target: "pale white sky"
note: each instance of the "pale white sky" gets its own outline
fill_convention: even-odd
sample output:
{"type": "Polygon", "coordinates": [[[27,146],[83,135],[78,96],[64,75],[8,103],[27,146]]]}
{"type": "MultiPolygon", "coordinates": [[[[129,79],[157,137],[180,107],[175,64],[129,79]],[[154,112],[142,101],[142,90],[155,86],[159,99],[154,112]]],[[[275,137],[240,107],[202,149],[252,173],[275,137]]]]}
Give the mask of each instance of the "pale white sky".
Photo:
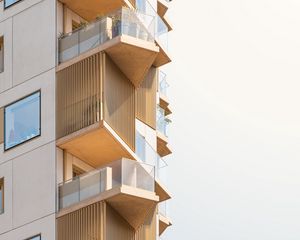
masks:
{"type": "Polygon", "coordinates": [[[173,0],[169,16],[175,29],[170,36],[170,49],[174,61],[167,69],[173,113],[170,140],[174,155],[168,159],[169,167],[169,185],[173,195],[170,214],[174,224],[163,236],[163,240],[300,240],[300,234],[300,63],[300,2],[296,0],[173,0]]]}

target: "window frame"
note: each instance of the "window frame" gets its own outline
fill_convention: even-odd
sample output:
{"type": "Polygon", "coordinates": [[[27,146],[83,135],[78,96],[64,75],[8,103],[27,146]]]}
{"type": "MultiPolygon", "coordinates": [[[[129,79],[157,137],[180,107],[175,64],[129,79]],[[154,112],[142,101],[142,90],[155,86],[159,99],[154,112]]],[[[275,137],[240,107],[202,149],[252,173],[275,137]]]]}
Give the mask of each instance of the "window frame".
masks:
{"type": "Polygon", "coordinates": [[[4,214],[5,208],[4,210],[5,205],[4,198],[4,177],[1,177],[0,180],[0,189],[2,192],[2,205],[0,209],[2,208],[2,211],[0,211],[0,215],[3,214],[4,214]]]}
{"type": "Polygon", "coordinates": [[[3,7],[4,5],[4,10],[8,9],[9,8],[22,1],[24,0],[15,0],[17,1],[13,3],[8,6],[6,6],[6,0],[4,0],[4,4],[3,7]]]}
{"type": "Polygon", "coordinates": [[[4,140],[3,145],[4,143],[4,152],[8,151],[35,139],[41,136],[42,132],[41,121],[41,114],[42,116],[41,109],[41,104],[42,100],[41,96],[41,89],[38,90],[27,95],[15,101],[8,104],[3,107],[4,115],[3,113],[4,121],[4,140]],[[39,93],[39,130],[39,134],[31,138],[21,142],[11,147],[7,148],[6,147],[6,112],[6,108],[33,95],[39,93]]]}

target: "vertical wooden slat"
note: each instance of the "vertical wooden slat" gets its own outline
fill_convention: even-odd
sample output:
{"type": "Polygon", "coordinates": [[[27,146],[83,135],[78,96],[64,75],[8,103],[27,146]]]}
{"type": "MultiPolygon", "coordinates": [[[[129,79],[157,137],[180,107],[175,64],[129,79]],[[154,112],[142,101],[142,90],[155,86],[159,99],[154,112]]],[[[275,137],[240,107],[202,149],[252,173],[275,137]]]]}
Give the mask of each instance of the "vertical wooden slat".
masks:
{"type": "Polygon", "coordinates": [[[105,59],[104,87],[103,85],[104,93],[104,104],[103,102],[104,110],[104,119],[114,130],[127,144],[131,149],[135,150],[135,89],[133,85],[110,59],[107,55],[105,59]]]}
{"type": "Polygon", "coordinates": [[[0,108],[0,144],[4,142],[4,108],[0,108]]]}
{"type": "Polygon", "coordinates": [[[156,68],[151,68],[145,78],[141,85],[136,91],[136,117],[143,122],[154,129],[156,129],[156,104],[157,84],[158,72],[156,68]]]}

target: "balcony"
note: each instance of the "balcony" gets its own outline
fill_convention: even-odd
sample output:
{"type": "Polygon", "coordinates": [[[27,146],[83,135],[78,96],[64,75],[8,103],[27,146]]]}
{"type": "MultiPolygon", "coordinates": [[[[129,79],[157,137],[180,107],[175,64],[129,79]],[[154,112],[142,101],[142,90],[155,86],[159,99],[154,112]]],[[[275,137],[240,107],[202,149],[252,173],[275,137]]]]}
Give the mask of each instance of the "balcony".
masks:
{"type": "Polygon", "coordinates": [[[144,222],[147,217],[149,209],[156,205],[159,199],[154,192],[155,183],[154,182],[154,167],[134,161],[126,159],[121,159],[101,168],[72,179],[63,183],[58,185],[58,209],[57,218],[85,207],[98,202],[105,201],[116,211],[136,230],[144,222]]]}
{"type": "Polygon", "coordinates": [[[163,18],[167,11],[169,7],[169,3],[172,1],[168,0],[158,0],[157,3],[157,11],[160,17],[163,18]]]}
{"type": "Polygon", "coordinates": [[[60,0],[60,1],[73,11],[75,12],[83,18],[89,21],[90,21],[94,19],[101,14],[106,14],[114,11],[124,6],[126,7],[133,8],[135,5],[134,0],[116,0],[112,1],[102,0],[91,0],[87,1],[75,0],[60,0]]]}
{"type": "Polygon", "coordinates": [[[171,122],[169,118],[167,116],[166,118],[165,110],[159,106],[157,108],[157,119],[156,123],[157,133],[157,151],[159,154],[159,155],[163,157],[172,153],[168,145],[168,126],[170,123],[171,122]]]}
{"type": "Polygon", "coordinates": [[[165,113],[165,117],[166,116],[172,113],[172,112],[169,107],[168,92],[169,85],[167,81],[167,76],[163,71],[159,71],[158,78],[159,84],[158,84],[159,102],[159,106],[164,109],[165,113]]]}
{"type": "Polygon", "coordinates": [[[108,54],[113,61],[133,84],[138,87],[157,57],[159,49],[155,44],[154,35],[155,37],[155,18],[151,16],[131,10],[127,8],[123,8],[115,12],[99,18],[83,27],[78,29],[59,38],[59,64],[57,72],[81,60],[99,52],[104,51],[108,54]]]}
{"type": "Polygon", "coordinates": [[[171,221],[168,216],[168,201],[164,201],[164,202],[159,203],[158,208],[159,228],[159,235],[162,235],[165,230],[170,226],[172,225],[171,221]]]}
{"type": "Polygon", "coordinates": [[[143,163],[155,166],[156,171],[155,172],[155,191],[159,197],[160,202],[167,200],[171,198],[171,196],[164,184],[166,183],[167,169],[167,164],[157,153],[141,134],[137,131],[136,134],[136,153],[140,161],[144,162],[143,163]]]}
{"type": "Polygon", "coordinates": [[[153,7],[147,0],[143,0],[145,1],[138,1],[136,4],[136,8],[138,11],[154,17],[155,22],[154,26],[155,26],[154,36],[155,40],[159,47],[159,52],[155,60],[153,65],[156,67],[159,67],[168,63],[172,61],[168,53],[168,35],[169,29],[167,25],[162,18],[158,15],[157,11],[153,7]]]}

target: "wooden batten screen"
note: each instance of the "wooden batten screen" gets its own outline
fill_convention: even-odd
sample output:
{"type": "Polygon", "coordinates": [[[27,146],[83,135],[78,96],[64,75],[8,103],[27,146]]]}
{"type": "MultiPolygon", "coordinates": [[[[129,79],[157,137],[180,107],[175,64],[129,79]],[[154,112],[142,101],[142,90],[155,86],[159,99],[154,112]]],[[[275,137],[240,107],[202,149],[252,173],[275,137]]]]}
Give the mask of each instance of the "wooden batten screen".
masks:
{"type": "Polygon", "coordinates": [[[135,89],[132,83],[125,76],[107,55],[105,61],[104,88],[104,119],[124,141],[134,152],[135,149],[135,89]]]}
{"type": "Polygon", "coordinates": [[[105,232],[104,228],[105,224],[106,208],[106,202],[98,202],[63,216],[57,219],[57,240],[79,240],[90,239],[105,240],[105,232]]]}
{"type": "Polygon", "coordinates": [[[158,73],[157,68],[151,68],[145,78],[141,85],[136,91],[136,116],[139,120],[143,122],[149,126],[154,129],[156,129],[156,105],[157,83],[157,75],[158,73]]]}
{"type": "Polygon", "coordinates": [[[4,108],[0,108],[0,144],[4,142],[4,108]]]}
{"type": "Polygon", "coordinates": [[[97,122],[101,119],[101,101],[103,73],[103,53],[99,53],[92,56],[70,66],[58,72],[57,77],[56,90],[57,88],[56,103],[57,111],[56,118],[57,122],[56,133],[57,139],[68,135],[81,129],[89,126],[97,122]]]}
{"type": "Polygon", "coordinates": [[[135,232],[135,240],[151,240],[156,239],[156,235],[157,227],[156,222],[157,214],[157,207],[155,207],[154,210],[151,210],[143,225],[135,232]]]}

